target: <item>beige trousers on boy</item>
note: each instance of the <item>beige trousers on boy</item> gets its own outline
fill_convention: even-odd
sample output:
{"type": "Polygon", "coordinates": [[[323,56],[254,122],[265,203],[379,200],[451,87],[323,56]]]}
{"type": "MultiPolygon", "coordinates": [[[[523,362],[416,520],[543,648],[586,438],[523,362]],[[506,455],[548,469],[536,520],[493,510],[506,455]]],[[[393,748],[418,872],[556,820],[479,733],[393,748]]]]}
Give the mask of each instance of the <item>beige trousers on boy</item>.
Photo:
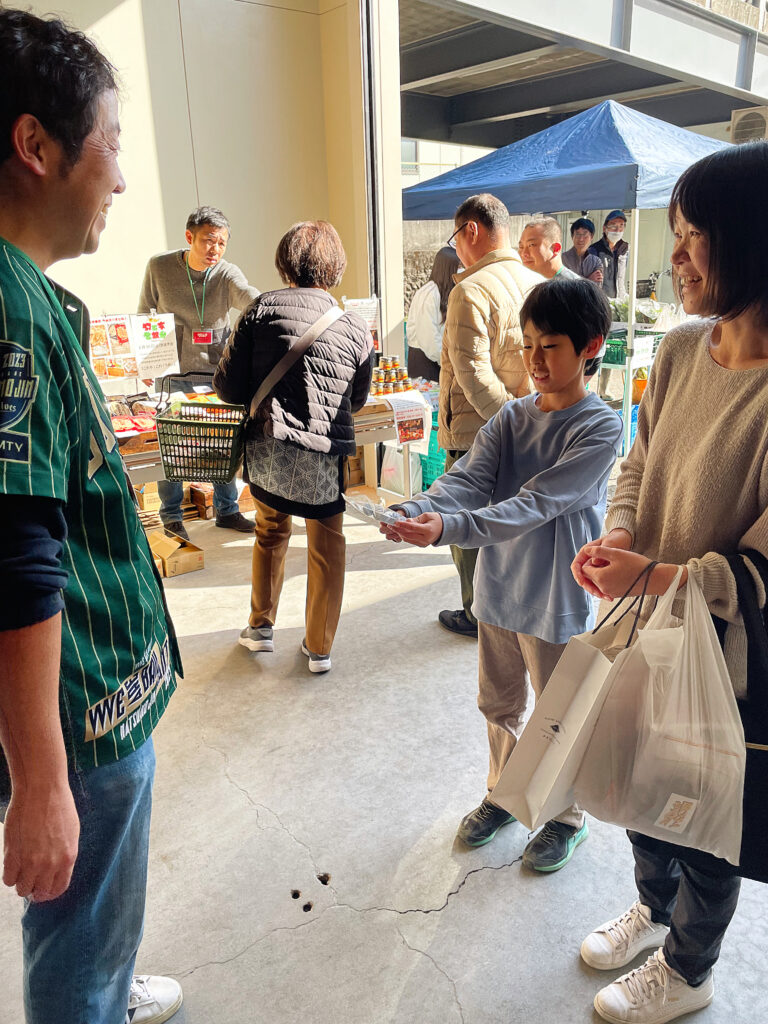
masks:
{"type": "MultiPolygon", "coordinates": [[[[536,701],[542,693],[566,645],[550,643],[540,639],[479,621],[479,684],[478,707],[486,718],[489,743],[489,760],[488,791],[493,789],[523,729],[525,712],[529,694],[529,679],[536,701]]],[[[580,829],[585,815],[575,804],[554,819],[580,829]]]]}

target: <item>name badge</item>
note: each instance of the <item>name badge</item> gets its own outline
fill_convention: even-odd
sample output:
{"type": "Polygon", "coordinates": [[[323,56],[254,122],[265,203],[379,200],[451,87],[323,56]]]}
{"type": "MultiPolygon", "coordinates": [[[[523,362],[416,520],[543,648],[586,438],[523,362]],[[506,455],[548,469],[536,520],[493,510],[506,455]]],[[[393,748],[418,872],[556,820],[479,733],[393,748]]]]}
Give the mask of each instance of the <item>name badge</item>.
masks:
{"type": "Polygon", "coordinates": [[[193,331],[193,343],[197,345],[208,345],[212,344],[213,336],[212,330],[200,330],[196,331],[193,331]]]}

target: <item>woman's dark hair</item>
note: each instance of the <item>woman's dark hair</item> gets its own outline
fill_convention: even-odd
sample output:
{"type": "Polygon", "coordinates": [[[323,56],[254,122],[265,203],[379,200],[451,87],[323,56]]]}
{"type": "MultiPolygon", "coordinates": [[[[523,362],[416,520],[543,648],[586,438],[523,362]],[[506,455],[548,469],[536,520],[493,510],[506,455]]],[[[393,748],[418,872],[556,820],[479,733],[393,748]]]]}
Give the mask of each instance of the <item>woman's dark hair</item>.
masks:
{"type": "Polygon", "coordinates": [[[335,228],[327,221],[305,221],[293,225],[280,241],[276,253],[275,264],[283,283],[300,287],[317,287],[328,289],[336,286],[340,283],[346,268],[346,257],[341,240],[335,228]]]}
{"type": "Polygon", "coordinates": [[[453,276],[462,266],[455,250],[449,246],[444,246],[436,253],[429,279],[437,285],[440,297],[440,304],[441,322],[445,322],[449,294],[454,286],[453,276]]]}
{"type": "MultiPolygon", "coordinates": [[[[558,276],[533,287],[520,310],[520,322],[522,329],[531,321],[541,333],[566,335],[571,339],[576,353],[580,354],[595,337],[605,338],[610,331],[612,319],[611,308],[602,289],[592,281],[558,276]]],[[[585,368],[585,376],[592,376],[599,367],[602,358],[596,357],[587,361],[585,368]]]]}
{"type": "MultiPolygon", "coordinates": [[[[669,207],[669,222],[673,231],[678,211],[685,220],[707,236],[709,244],[709,263],[702,313],[730,321],[753,307],[760,322],[768,327],[768,259],[763,241],[768,233],[768,205],[764,195],[768,181],[768,140],[726,147],[697,161],[682,174],[674,187],[669,207]],[[745,232],[756,242],[752,245],[745,241],[745,232]]],[[[679,298],[678,277],[673,274],[679,298]]]]}
{"type": "Polygon", "coordinates": [[[95,125],[99,98],[105,91],[116,89],[116,71],[92,41],[57,18],[42,19],[24,11],[3,8],[0,12],[0,65],[3,71],[3,83],[0,92],[0,165],[13,154],[11,135],[12,126],[23,113],[35,116],[49,134],[61,144],[71,166],[79,159],[84,141],[95,125]]]}
{"type": "Polygon", "coordinates": [[[572,239],[576,230],[585,229],[591,233],[594,237],[596,229],[594,223],[590,218],[582,217],[575,220],[570,227],[570,234],[572,239]]]}

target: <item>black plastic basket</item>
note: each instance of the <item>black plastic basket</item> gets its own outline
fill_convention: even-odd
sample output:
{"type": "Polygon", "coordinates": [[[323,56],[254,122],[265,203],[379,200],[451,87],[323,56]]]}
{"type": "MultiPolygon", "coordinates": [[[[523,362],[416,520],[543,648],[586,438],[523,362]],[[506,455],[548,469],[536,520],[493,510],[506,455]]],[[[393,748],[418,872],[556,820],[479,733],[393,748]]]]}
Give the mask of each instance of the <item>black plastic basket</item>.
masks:
{"type": "Polygon", "coordinates": [[[243,458],[244,428],[246,417],[244,407],[219,403],[175,402],[163,413],[158,415],[156,421],[159,447],[166,480],[220,482],[230,481],[235,475],[243,458]]]}

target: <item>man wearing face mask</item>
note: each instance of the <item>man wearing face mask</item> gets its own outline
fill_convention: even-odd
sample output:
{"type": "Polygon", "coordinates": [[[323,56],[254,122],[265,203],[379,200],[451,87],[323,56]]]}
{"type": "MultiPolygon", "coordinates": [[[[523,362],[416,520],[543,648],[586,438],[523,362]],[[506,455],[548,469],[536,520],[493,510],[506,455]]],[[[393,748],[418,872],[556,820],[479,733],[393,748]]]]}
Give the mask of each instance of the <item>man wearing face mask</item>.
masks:
{"type": "Polygon", "coordinates": [[[603,273],[602,288],[608,297],[623,299],[627,293],[626,274],[629,246],[623,237],[627,219],[623,211],[614,209],[605,218],[602,238],[588,249],[589,253],[596,255],[601,261],[603,273]]]}

